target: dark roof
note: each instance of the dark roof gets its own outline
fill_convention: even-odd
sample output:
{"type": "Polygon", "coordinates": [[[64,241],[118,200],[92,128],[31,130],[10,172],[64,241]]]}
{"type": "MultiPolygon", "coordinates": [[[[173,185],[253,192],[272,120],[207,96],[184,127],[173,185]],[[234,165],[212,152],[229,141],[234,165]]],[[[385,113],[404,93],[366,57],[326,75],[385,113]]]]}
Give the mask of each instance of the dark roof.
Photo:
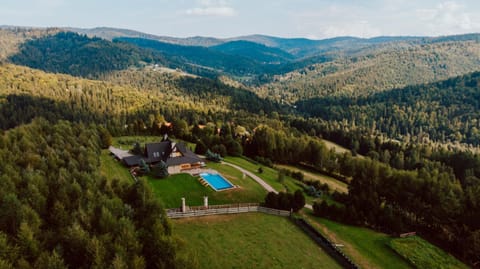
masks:
{"type": "Polygon", "coordinates": [[[201,159],[194,153],[189,149],[188,149],[184,143],[177,143],[176,146],[178,151],[180,151],[183,155],[188,157],[197,158],[199,160],[201,159]]]}
{"type": "Polygon", "coordinates": [[[197,163],[202,161],[199,157],[186,147],[185,143],[175,143],[172,147],[172,143],[169,139],[161,142],[155,143],[149,143],[145,145],[145,150],[144,155],[135,155],[126,157],[122,159],[124,163],[128,166],[136,166],[140,164],[141,159],[144,159],[145,162],[149,164],[153,163],[157,163],[163,160],[167,165],[172,166],[184,164],[188,163],[189,164],[197,163]],[[180,152],[182,156],[174,157],[170,157],[170,155],[174,149],[173,148],[180,152]]]}
{"type": "Polygon", "coordinates": [[[188,149],[184,143],[176,143],[175,145],[176,149],[184,156],[168,158],[166,163],[170,166],[178,165],[187,163],[191,164],[200,162],[202,161],[198,156],[188,149]]]}
{"type": "Polygon", "coordinates": [[[191,164],[201,162],[201,159],[182,156],[183,157],[175,157],[167,159],[167,165],[172,166],[184,164],[189,163],[187,164],[191,164]]]}
{"type": "Polygon", "coordinates": [[[130,167],[132,166],[136,166],[140,164],[140,160],[144,158],[143,157],[138,155],[134,155],[132,156],[126,157],[122,159],[125,164],[126,165],[130,167]]]}
{"type": "Polygon", "coordinates": [[[167,141],[163,141],[158,143],[149,143],[145,145],[145,150],[146,160],[149,164],[150,163],[160,162],[161,160],[166,161],[172,150],[171,142],[168,139],[167,141]]]}

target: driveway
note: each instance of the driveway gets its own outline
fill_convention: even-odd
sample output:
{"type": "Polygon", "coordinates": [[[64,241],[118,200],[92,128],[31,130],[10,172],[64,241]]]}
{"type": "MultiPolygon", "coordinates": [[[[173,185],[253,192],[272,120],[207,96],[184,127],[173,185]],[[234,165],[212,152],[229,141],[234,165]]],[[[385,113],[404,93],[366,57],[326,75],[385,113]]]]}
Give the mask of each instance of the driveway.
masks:
{"type": "Polygon", "coordinates": [[[235,168],[253,179],[257,182],[265,189],[269,192],[279,193],[277,191],[262,179],[256,175],[248,171],[237,165],[222,161],[222,164],[228,165],[235,168]]]}

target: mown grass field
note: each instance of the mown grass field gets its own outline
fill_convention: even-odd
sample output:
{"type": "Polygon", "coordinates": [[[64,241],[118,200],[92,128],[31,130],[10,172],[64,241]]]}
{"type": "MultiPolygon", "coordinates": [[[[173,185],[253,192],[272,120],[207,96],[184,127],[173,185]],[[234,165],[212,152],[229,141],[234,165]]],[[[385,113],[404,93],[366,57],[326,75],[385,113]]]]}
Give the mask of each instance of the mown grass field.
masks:
{"type": "Polygon", "coordinates": [[[180,174],[172,175],[165,179],[157,179],[150,176],[145,176],[152,187],[155,193],[163,203],[166,208],[171,208],[180,207],[182,197],[186,197],[186,204],[190,206],[198,206],[203,205],[203,196],[209,196],[209,204],[251,203],[264,201],[267,192],[257,183],[249,177],[244,178],[241,172],[231,167],[215,163],[209,163],[208,166],[216,170],[231,182],[231,183],[239,187],[233,189],[217,192],[210,188],[202,185],[197,178],[187,174],[180,174]]]}
{"type": "Polygon", "coordinates": [[[304,175],[305,180],[319,181],[323,184],[327,184],[331,190],[337,191],[343,193],[347,193],[348,191],[348,186],[347,184],[336,179],[319,173],[315,172],[299,167],[291,165],[275,165],[276,167],[291,170],[291,171],[302,172],[304,175]]]}
{"type": "MultiPolygon", "coordinates": [[[[197,178],[187,174],[182,174],[172,175],[165,179],[158,179],[147,175],[143,177],[149,182],[152,187],[154,192],[167,209],[181,206],[181,198],[185,196],[187,205],[194,206],[203,205],[203,197],[208,195],[210,204],[250,203],[263,202],[267,192],[257,183],[252,179],[248,177],[244,178],[242,173],[236,169],[229,166],[211,162],[207,164],[208,167],[216,170],[225,177],[238,188],[217,192],[208,187],[204,186],[199,182],[197,178]]],[[[134,182],[127,168],[110,156],[108,150],[103,150],[101,157],[102,174],[110,179],[117,178],[123,181],[134,182]]],[[[162,137],[150,136],[128,136],[124,137],[118,137],[113,139],[114,146],[125,149],[130,149],[136,140],[143,145],[145,143],[159,141],[162,137]]]]}
{"type": "Polygon", "coordinates": [[[174,220],[173,233],[187,242],[185,251],[197,261],[201,268],[213,268],[298,268],[342,268],[297,227],[286,218],[258,213],[250,213],[248,214],[224,215],[174,220]]]}
{"type": "Polygon", "coordinates": [[[283,183],[278,180],[278,172],[277,170],[260,164],[256,164],[245,159],[240,157],[226,157],[225,161],[239,166],[260,177],[276,190],[279,191],[284,191],[289,190],[287,191],[293,192],[298,189],[303,190],[302,185],[303,184],[288,176],[285,176],[283,183]],[[262,173],[258,173],[258,167],[262,167],[263,171],[262,173]]]}
{"type": "Polygon", "coordinates": [[[453,268],[470,268],[454,257],[423,239],[417,236],[412,237],[402,238],[397,238],[390,241],[389,246],[396,252],[407,260],[417,268],[453,268]]]}
{"type": "Polygon", "coordinates": [[[303,209],[306,213],[302,214],[314,227],[330,240],[334,243],[343,245],[342,250],[346,254],[356,263],[362,268],[390,268],[394,269],[407,268],[414,268],[408,262],[390,248],[389,244],[392,239],[389,235],[361,227],[346,225],[325,219],[312,216],[310,210],[303,209]]]}

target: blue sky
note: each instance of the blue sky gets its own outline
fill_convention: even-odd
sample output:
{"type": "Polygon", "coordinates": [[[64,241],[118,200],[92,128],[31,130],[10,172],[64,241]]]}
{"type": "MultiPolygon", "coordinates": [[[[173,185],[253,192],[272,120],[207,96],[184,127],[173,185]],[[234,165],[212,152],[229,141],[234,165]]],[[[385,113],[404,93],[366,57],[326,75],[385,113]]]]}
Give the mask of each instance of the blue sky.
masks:
{"type": "Polygon", "coordinates": [[[158,35],[176,36],[180,37],[195,36],[229,37],[253,34],[264,34],[285,37],[305,37],[318,39],[339,36],[348,36],[368,37],[384,35],[425,35],[432,36],[480,32],[480,0],[474,0],[362,0],[193,0],[84,0],[80,1],[66,0],[0,0],[0,25],[39,26],[63,26],[87,28],[105,26],[132,29],[158,35]]]}

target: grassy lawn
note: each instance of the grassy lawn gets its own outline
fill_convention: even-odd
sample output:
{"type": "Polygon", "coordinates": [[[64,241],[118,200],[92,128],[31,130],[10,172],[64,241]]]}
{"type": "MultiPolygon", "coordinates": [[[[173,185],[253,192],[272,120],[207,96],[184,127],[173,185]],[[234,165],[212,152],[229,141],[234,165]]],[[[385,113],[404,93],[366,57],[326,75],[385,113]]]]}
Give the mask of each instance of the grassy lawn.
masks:
{"type": "MultiPolygon", "coordinates": [[[[334,243],[345,245],[342,249],[353,261],[363,268],[413,268],[408,262],[390,248],[389,244],[392,239],[389,235],[377,232],[366,228],[347,225],[309,215],[311,213],[307,213],[302,215],[305,217],[325,236],[334,243]]],[[[305,212],[311,212],[311,211],[304,209],[305,212]]]]}
{"type": "Polygon", "coordinates": [[[195,257],[201,268],[325,268],[342,268],[298,228],[286,218],[257,213],[250,214],[224,215],[174,220],[173,233],[186,241],[186,252],[195,257]]]}
{"type": "Polygon", "coordinates": [[[467,266],[452,256],[421,238],[417,236],[405,238],[399,238],[391,240],[390,243],[391,248],[418,268],[469,268],[467,266]]]}
{"type": "MultiPolygon", "coordinates": [[[[172,175],[165,179],[157,179],[150,176],[143,176],[149,182],[155,193],[163,203],[166,208],[180,207],[182,197],[186,198],[187,205],[194,206],[203,205],[203,196],[209,196],[209,204],[251,203],[258,202],[263,202],[267,192],[257,183],[252,179],[248,177],[244,178],[242,173],[234,168],[229,166],[216,163],[209,163],[208,167],[216,170],[229,180],[230,182],[239,187],[234,189],[216,192],[209,187],[203,186],[196,178],[186,174],[182,174],[172,175]]],[[[103,150],[101,157],[101,172],[109,179],[117,178],[123,181],[134,182],[127,168],[110,156],[108,150],[103,150]]]]}
{"type": "Polygon", "coordinates": [[[241,172],[229,166],[215,163],[208,163],[209,167],[216,170],[231,182],[231,183],[239,187],[234,189],[217,192],[208,187],[203,186],[196,178],[188,174],[182,174],[172,175],[165,179],[158,179],[148,176],[146,176],[154,191],[164,204],[166,208],[172,208],[181,206],[181,197],[185,197],[187,205],[194,206],[203,205],[203,196],[209,196],[209,204],[219,204],[242,203],[263,202],[267,192],[261,186],[249,177],[243,178],[241,172]]]}
{"type": "Polygon", "coordinates": [[[225,161],[230,163],[235,164],[253,173],[261,178],[265,181],[277,191],[284,191],[287,189],[292,192],[298,189],[304,190],[301,183],[290,177],[286,176],[283,184],[278,181],[278,171],[272,168],[264,166],[265,165],[256,164],[247,160],[243,158],[237,157],[226,157],[225,161]],[[258,173],[258,167],[262,167],[263,171],[262,173],[258,173]]]}
{"type": "Polygon", "coordinates": [[[276,167],[287,169],[293,171],[301,172],[303,173],[306,180],[320,181],[323,184],[327,184],[330,188],[332,190],[336,190],[339,192],[343,193],[347,193],[348,191],[348,186],[347,184],[336,179],[319,173],[295,166],[289,165],[276,165],[276,167]]]}
{"type": "MultiPolygon", "coordinates": [[[[258,164],[252,162],[240,157],[225,157],[224,161],[237,165],[247,170],[260,177],[277,191],[285,191],[294,192],[297,190],[304,190],[304,184],[288,176],[284,176],[284,183],[279,182],[278,177],[278,170],[258,164]],[[262,167],[263,171],[262,173],[258,173],[258,167],[262,167]]],[[[313,204],[313,202],[320,199],[309,196],[305,194],[306,203],[313,204]]]]}
{"type": "Polygon", "coordinates": [[[111,156],[109,151],[107,150],[102,150],[101,157],[100,155],[101,165],[101,172],[103,176],[110,180],[114,179],[118,179],[121,181],[128,182],[132,182],[133,184],[133,179],[129,172],[128,168],[127,168],[120,163],[112,156],[111,156]]]}

